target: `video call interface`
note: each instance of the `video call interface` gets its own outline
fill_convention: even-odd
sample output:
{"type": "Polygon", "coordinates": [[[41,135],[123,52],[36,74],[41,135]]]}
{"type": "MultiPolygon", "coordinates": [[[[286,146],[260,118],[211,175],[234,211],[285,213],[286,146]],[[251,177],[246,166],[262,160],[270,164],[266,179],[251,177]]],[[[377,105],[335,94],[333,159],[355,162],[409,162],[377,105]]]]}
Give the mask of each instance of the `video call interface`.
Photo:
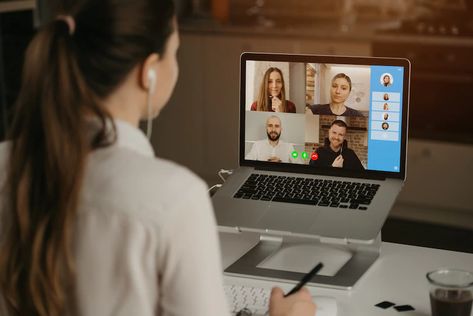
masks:
{"type": "Polygon", "coordinates": [[[332,64],[316,63],[260,61],[246,60],[245,114],[245,160],[308,165],[315,168],[340,168],[354,170],[369,170],[393,172],[400,172],[402,103],[404,70],[401,66],[332,64]]]}

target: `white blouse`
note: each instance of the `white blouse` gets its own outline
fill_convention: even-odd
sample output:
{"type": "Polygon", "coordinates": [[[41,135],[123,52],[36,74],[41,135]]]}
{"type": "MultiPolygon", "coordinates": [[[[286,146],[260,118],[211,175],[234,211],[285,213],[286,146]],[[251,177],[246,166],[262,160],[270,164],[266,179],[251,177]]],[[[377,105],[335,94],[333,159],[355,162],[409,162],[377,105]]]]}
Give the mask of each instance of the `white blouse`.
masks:
{"type": "MultiPolygon", "coordinates": [[[[122,121],[116,121],[118,137],[114,145],[94,151],[88,159],[79,208],[76,232],[77,305],[79,310],[70,311],[69,315],[106,316],[152,315],[173,316],[220,316],[229,315],[224,293],[217,232],[214,215],[204,182],[186,169],[166,160],[155,158],[151,145],[140,130],[122,121]]],[[[8,144],[3,142],[0,146],[0,170],[5,170],[8,157],[8,144]]],[[[6,315],[2,308],[0,303],[0,315],[6,315]]],[[[6,198],[0,196],[1,202],[6,198]]]]}

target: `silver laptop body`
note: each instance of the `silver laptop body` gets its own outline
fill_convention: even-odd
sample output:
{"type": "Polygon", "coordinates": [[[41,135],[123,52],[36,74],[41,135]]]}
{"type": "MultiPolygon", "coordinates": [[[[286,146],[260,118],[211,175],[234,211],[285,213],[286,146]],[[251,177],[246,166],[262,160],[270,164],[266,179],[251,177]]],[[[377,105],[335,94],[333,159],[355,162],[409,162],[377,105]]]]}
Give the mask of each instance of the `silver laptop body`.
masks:
{"type": "MultiPolygon", "coordinates": [[[[218,225],[250,231],[281,235],[304,236],[344,239],[358,241],[370,241],[376,238],[405,181],[406,169],[410,64],[407,59],[333,56],[251,53],[242,53],[240,64],[240,166],[212,198],[218,225]],[[366,183],[379,186],[374,197],[369,204],[354,208],[348,202],[337,207],[292,203],[258,199],[235,197],[251,174],[338,181],[349,183],[366,183]],[[342,168],[315,164],[322,161],[323,148],[331,145],[331,124],[340,120],[346,123],[345,140],[338,155],[343,155],[351,149],[362,163],[363,169],[342,168]],[[285,157],[279,162],[270,162],[264,155],[248,157],[254,146],[266,146],[265,139],[270,142],[269,123],[276,116],[283,127],[278,140],[291,146],[290,158],[285,157]],[[286,110],[296,110],[290,113],[272,112],[269,108],[265,111],[258,111],[254,105],[268,89],[268,94],[277,93],[264,86],[272,80],[283,76],[284,97],[280,91],[276,98],[286,100],[286,110]],[[345,88],[349,79],[349,93],[344,105],[347,110],[342,116],[327,112],[332,110],[332,105],[339,101],[335,90],[345,88]],[[276,68],[280,70],[279,77],[274,73],[276,68]],[[273,75],[264,76],[273,69],[273,75]]],[[[275,96],[270,96],[267,103],[273,106],[272,100],[275,96]]]]}

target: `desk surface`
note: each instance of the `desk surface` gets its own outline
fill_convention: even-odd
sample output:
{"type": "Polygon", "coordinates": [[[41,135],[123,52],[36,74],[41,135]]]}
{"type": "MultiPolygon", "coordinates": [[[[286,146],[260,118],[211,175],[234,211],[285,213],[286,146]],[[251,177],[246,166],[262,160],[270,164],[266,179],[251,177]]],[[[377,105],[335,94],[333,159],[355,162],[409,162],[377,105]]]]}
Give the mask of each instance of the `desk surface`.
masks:
{"type": "MultiPolygon", "coordinates": [[[[463,253],[383,242],[381,248],[380,258],[370,268],[357,283],[353,289],[348,291],[316,287],[310,287],[311,292],[315,295],[324,295],[336,297],[338,304],[338,316],[388,316],[392,315],[401,316],[431,316],[427,282],[425,277],[426,273],[441,267],[450,267],[469,270],[473,270],[473,254],[463,253]],[[394,308],[384,310],[373,305],[386,300],[401,305],[412,305],[416,311],[398,313],[394,308]]],[[[227,267],[258,242],[258,235],[247,233],[236,241],[228,232],[220,232],[223,268],[227,267]]],[[[270,288],[276,285],[288,290],[293,287],[293,283],[275,282],[261,280],[224,276],[225,284],[249,284],[259,287],[270,288]]]]}

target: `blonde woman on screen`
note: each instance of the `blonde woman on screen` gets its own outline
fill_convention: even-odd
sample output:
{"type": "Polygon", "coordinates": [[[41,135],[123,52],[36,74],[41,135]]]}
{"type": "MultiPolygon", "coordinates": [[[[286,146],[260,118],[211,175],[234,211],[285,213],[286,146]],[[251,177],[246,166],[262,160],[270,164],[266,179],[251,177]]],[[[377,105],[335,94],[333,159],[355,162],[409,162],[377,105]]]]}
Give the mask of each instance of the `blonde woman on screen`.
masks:
{"type": "Polygon", "coordinates": [[[343,73],[338,73],[333,77],[331,81],[330,94],[330,104],[315,104],[307,108],[315,115],[325,115],[348,116],[362,116],[361,112],[345,105],[345,103],[349,96],[352,89],[352,82],[349,76],[343,73]]]}

